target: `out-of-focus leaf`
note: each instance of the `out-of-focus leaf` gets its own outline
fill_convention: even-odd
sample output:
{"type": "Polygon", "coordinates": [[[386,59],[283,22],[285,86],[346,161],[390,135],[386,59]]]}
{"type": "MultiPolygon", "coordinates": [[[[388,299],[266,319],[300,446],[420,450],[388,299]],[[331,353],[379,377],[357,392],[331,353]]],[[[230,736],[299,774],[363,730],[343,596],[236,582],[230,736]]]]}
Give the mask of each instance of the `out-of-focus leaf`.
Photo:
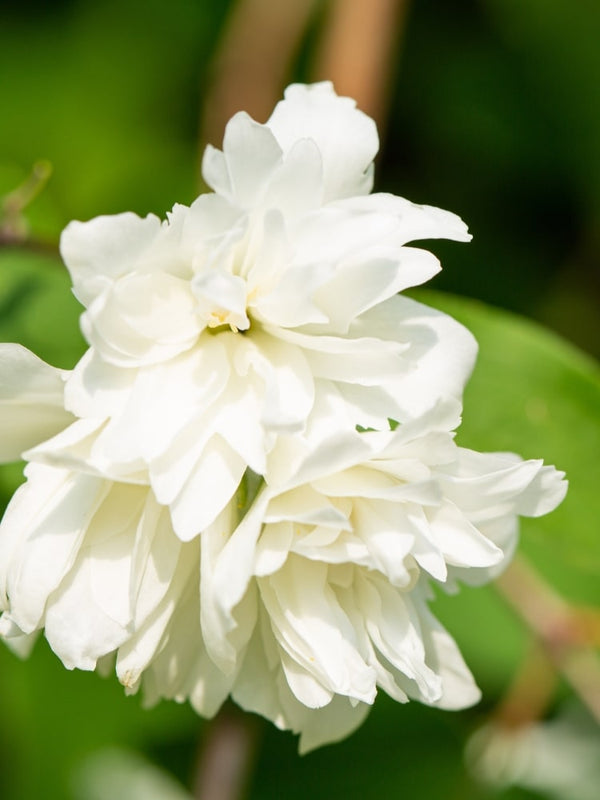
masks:
{"type": "Polygon", "coordinates": [[[190,202],[196,189],[196,140],[201,97],[199,89],[228,2],[173,0],[166,11],[164,3],[150,0],[141,7],[133,0],[109,0],[103,3],[67,2],[52,5],[52,14],[40,3],[34,15],[27,4],[4,15],[0,40],[0,73],[3,85],[2,120],[0,128],[0,194],[14,187],[12,176],[18,168],[27,172],[35,159],[46,158],[55,166],[52,180],[41,198],[27,211],[34,231],[57,234],[71,218],[86,219],[99,213],[116,213],[126,209],[144,213],[152,211],[162,214],[176,202],[190,202]]]}
{"type": "Polygon", "coordinates": [[[168,774],[140,755],[127,749],[108,748],[94,753],[88,757],[77,771],[74,782],[76,800],[115,800],[115,798],[127,798],[127,800],[193,800],[192,796],[168,774]]]}
{"type": "Polygon", "coordinates": [[[469,766],[478,778],[499,791],[511,785],[525,786],[553,800],[597,800],[600,781],[600,729],[594,719],[577,706],[562,707],[554,720],[514,728],[510,728],[490,722],[476,732],[469,742],[466,753],[469,766]]]}
{"type": "Polygon", "coordinates": [[[30,659],[22,662],[9,652],[5,646],[0,647],[0,706],[3,722],[0,728],[0,797],[5,798],[43,798],[47,800],[64,800],[70,796],[69,787],[73,771],[95,750],[112,745],[146,749],[194,739],[203,724],[187,704],[163,703],[151,710],[144,709],[139,697],[128,698],[114,676],[104,680],[95,674],[66,670],[44,641],[39,641],[30,659]]]}
{"type": "Polygon", "coordinates": [[[40,254],[19,249],[0,250],[0,341],[15,341],[27,347],[40,357],[57,367],[72,368],[84,351],[85,344],[79,330],[79,316],[83,309],[71,293],[71,285],[68,273],[57,254],[40,254]]]}

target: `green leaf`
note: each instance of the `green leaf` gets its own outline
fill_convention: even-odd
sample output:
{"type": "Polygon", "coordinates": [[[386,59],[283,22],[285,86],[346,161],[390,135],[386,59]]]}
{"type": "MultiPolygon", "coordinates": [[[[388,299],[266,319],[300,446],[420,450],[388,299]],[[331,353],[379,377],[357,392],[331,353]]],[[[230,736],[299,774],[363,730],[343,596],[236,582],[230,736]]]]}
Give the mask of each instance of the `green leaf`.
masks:
{"type": "Polygon", "coordinates": [[[22,344],[53,365],[63,368],[71,368],[84,352],[85,344],[79,330],[79,316],[83,310],[72,294],[69,274],[57,254],[45,254],[15,248],[0,251],[0,342],[13,341],[22,344]]]}
{"type": "Polygon", "coordinates": [[[19,661],[3,644],[0,648],[0,701],[5,725],[0,734],[0,795],[3,799],[40,798],[47,800],[63,800],[71,795],[68,789],[73,771],[93,752],[114,745],[151,749],[160,744],[176,746],[183,740],[192,740],[203,724],[188,705],[164,702],[149,710],[143,708],[140,696],[127,697],[114,675],[103,681],[97,674],[66,670],[42,639],[36,645],[33,655],[26,661],[19,661]]]}

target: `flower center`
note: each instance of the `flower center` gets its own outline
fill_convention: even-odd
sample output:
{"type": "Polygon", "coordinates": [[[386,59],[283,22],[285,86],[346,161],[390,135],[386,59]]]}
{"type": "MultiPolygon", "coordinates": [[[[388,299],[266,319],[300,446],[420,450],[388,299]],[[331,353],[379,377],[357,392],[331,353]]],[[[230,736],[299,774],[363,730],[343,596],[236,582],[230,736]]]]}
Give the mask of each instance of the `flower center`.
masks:
{"type": "Polygon", "coordinates": [[[192,281],[192,291],[196,299],[196,311],[207,327],[212,329],[227,326],[234,332],[249,330],[250,322],[246,312],[247,299],[246,294],[246,282],[240,277],[220,269],[208,269],[196,275],[192,281]]]}

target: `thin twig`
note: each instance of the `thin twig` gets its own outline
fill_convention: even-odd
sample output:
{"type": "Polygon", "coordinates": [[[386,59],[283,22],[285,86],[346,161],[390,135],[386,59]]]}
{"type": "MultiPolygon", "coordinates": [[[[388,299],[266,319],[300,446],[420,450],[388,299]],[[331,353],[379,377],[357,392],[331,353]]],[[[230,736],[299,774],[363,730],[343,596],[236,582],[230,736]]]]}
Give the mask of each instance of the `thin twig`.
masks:
{"type": "Polygon", "coordinates": [[[319,46],[313,72],[316,79],[332,80],[337,92],[354,98],[360,108],[375,119],[381,131],[385,126],[394,64],[397,60],[406,22],[409,0],[333,0],[319,46]]]}
{"type": "Polygon", "coordinates": [[[58,247],[55,243],[31,237],[24,211],[43,190],[52,174],[52,164],[46,160],[41,160],[33,164],[30,173],[22,183],[9,193],[0,198],[0,249],[16,248],[38,253],[58,255],[58,247]]]}
{"type": "Polygon", "coordinates": [[[46,185],[52,173],[52,164],[46,160],[40,160],[33,165],[30,173],[24,181],[11,192],[0,198],[0,243],[6,243],[13,244],[27,239],[27,225],[23,213],[26,208],[40,193],[46,185]]]}
{"type": "Polygon", "coordinates": [[[28,235],[24,238],[20,236],[15,236],[8,232],[0,230],[0,250],[14,249],[39,254],[51,256],[59,256],[59,247],[57,242],[38,239],[28,235]]]}
{"type": "Polygon", "coordinates": [[[241,800],[245,795],[257,746],[259,729],[257,720],[228,703],[218,714],[211,723],[203,744],[194,781],[194,796],[200,800],[241,800]]]}
{"type": "Polygon", "coordinates": [[[501,727],[515,729],[534,723],[543,717],[554,698],[558,679],[558,672],[545,650],[538,641],[533,641],[511,684],[492,715],[501,727]]]}
{"type": "Polygon", "coordinates": [[[283,88],[315,5],[315,0],[296,0],[292,3],[275,0],[238,0],[229,16],[212,68],[210,85],[203,101],[203,117],[200,132],[200,151],[208,143],[220,146],[226,121],[237,111],[244,110],[260,122],[266,121],[283,88]]]}
{"type": "Polygon", "coordinates": [[[559,596],[522,557],[518,557],[496,583],[500,591],[531,629],[545,649],[550,659],[594,717],[600,722],[600,658],[593,648],[594,632],[589,626],[589,612],[580,613],[559,596]]]}

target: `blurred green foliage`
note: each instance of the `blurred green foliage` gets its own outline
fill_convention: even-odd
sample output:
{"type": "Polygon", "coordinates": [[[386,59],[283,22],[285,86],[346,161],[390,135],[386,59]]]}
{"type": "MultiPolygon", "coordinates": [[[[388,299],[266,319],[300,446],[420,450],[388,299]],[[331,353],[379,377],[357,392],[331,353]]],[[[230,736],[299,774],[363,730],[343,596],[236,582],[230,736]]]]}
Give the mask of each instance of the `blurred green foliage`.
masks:
{"type": "Polygon", "coordinates": [[[571,4],[563,0],[462,0],[457,3],[421,0],[412,6],[397,78],[384,154],[378,175],[380,185],[415,200],[456,210],[468,222],[475,239],[466,249],[439,243],[444,269],[434,286],[534,316],[596,355],[600,355],[600,73],[600,4],[593,0],[571,4]]]}
{"type": "MultiPolygon", "coordinates": [[[[600,354],[599,276],[600,234],[600,5],[594,0],[568,4],[562,0],[421,0],[411,7],[375,187],[459,212],[476,235],[472,245],[434,244],[446,268],[433,286],[480,299],[544,321],[591,353],[600,354]]],[[[210,60],[231,3],[219,0],[158,2],[66,0],[49,3],[27,1],[6,10],[0,34],[0,197],[22,182],[40,157],[51,161],[54,171],[48,186],[26,211],[33,237],[53,243],[68,220],[125,210],[163,215],[175,202],[191,202],[198,183],[197,136],[203,89],[210,82],[210,60]]],[[[597,468],[600,439],[600,378],[592,361],[559,339],[526,322],[456,298],[422,294],[423,299],[445,309],[467,324],[480,340],[481,356],[467,394],[459,443],[479,449],[510,449],[557,464],[568,472],[571,484],[568,499],[554,515],[523,526],[523,549],[545,575],[568,599],[598,605],[599,562],[597,468]]],[[[461,759],[465,738],[510,680],[528,635],[492,587],[439,599],[435,608],[459,642],[484,691],[484,705],[470,713],[450,714],[416,706],[401,707],[381,697],[366,724],[350,740],[298,760],[294,738],[266,726],[251,798],[411,797],[483,800],[491,794],[468,777],[461,759]]],[[[188,707],[168,703],[144,712],[138,698],[125,698],[116,680],[66,671],[42,641],[25,664],[0,647],[0,794],[4,800],[71,798],[73,777],[85,756],[111,744],[142,751],[188,784],[202,724],[188,707]]],[[[68,276],[55,255],[13,248],[0,251],[0,338],[21,342],[58,367],[71,367],[84,349],[77,322],[79,307],[70,293],[68,276]]],[[[0,476],[4,503],[20,479],[19,467],[9,467],[0,476]]],[[[501,795],[516,800],[535,796],[515,788],[501,795]]],[[[311,63],[307,52],[296,77],[305,79],[311,63]]]]}

